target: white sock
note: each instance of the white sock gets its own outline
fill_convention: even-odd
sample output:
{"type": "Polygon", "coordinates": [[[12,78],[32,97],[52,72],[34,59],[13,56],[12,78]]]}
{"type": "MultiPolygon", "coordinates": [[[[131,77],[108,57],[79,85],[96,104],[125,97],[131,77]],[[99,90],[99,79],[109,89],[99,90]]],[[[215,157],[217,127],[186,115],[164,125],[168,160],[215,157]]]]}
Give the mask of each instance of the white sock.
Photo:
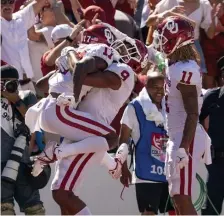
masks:
{"type": "Polygon", "coordinates": [[[107,170],[112,170],[116,168],[117,162],[114,161],[116,160],[112,157],[106,152],[105,153],[105,154],[101,162],[101,164],[107,167],[109,169],[107,170]]]}
{"type": "Polygon", "coordinates": [[[76,214],[77,215],[92,215],[89,208],[86,206],[86,207],[81,210],[81,211],[76,214]]]}
{"type": "Polygon", "coordinates": [[[67,144],[68,143],[63,143],[59,146],[57,151],[55,152],[58,159],[62,159],[62,158],[78,154],[85,153],[89,153],[103,151],[108,151],[109,149],[109,147],[106,139],[102,137],[98,136],[92,136],[94,137],[89,137],[81,141],[67,144]]]}

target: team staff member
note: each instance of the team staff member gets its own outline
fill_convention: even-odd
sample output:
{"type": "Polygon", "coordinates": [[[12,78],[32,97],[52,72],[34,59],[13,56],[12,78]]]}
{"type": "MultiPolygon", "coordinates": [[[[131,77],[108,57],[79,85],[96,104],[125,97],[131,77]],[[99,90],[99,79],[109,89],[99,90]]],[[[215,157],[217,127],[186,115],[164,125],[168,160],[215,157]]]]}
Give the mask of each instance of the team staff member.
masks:
{"type": "MultiPolygon", "coordinates": [[[[224,122],[224,84],[223,86],[215,89],[210,90],[204,95],[204,100],[199,119],[205,128],[207,130],[212,142],[212,164],[207,166],[208,173],[207,190],[208,195],[212,202],[215,208],[214,209],[208,200],[206,204],[206,208],[202,210],[202,215],[212,215],[221,214],[222,210],[223,203],[224,197],[224,174],[223,170],[224,162],[224,136],[223,132],[224,122]],[[218,211],[216,213],[215,209],[218,211]]],[[[223,78],[224,78],[224,58],[220,58],[218,66],[221,69],[223,78]]]]}
{"type": "MultiPolygon", "coordinates": [[[[135,145],[134,154],[135,154],[134,161],[134,171],[131,179],[131,174],[127,166],[127,161],[123,166],[121,181],[124,186],[128,186],[132,179],[132,183],[136,185],[136,195],[139,211],[144,215],[156,215],[159,209],[160,213],[164,212],[165,206],[168,196],[168,186],[164,172],[165,151],[163,139],[166,135],[166,132],[164,128],[165,118],[165,110],[163,105],[164,89],[164,76],[158,72],[152,72],[148,74],[145,88],[143,88],[138,97],[131,102],[126,108],[121,121],[120,144],[129,142],[130,137],[132,138],[135,145]]],[[[169,203],[167,210],[174,210],[169,203]]]]}

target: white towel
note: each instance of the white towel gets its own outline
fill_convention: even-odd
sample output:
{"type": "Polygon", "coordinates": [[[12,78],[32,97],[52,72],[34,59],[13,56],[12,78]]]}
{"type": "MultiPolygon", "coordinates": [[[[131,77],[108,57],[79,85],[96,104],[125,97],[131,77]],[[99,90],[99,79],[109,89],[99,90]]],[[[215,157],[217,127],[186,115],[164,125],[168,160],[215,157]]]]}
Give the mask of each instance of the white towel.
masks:
{"type": "Polygon", "coordinates": [[[157,126],[161,125],[165,126],[165,119],[166,121],[165,112],[165,101],[163,98],[162,103],[162,112],[159,111],[155,104],[154,104],[149,96],[147,91],[146,88],[143,88],[141,92],[140,92],[138,97],[136,98],[142,107],[145,115],[146,115],[146,119],[150,121],[154,121],[156,125],[157,126]]]}

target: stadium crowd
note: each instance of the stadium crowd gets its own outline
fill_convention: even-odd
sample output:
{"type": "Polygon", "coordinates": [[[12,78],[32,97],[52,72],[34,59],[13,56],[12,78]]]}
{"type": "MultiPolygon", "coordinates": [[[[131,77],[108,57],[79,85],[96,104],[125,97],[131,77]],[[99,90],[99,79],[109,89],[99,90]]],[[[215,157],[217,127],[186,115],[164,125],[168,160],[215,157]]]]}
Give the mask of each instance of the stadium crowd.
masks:
{"type": "MultiPolygon", "coordinates": [[[[168,194],[173,195],[163,172],[166,154],[163,146],[158,150],[152,140],[157,138],[161,142],[167,142],[165,126],[161,127],[165,110],[162,105],[164,98],[164,83],[168,81],[165,73],[166,67],[171,67],[156,50],[155,43],[155,31],[160,23],[168,17],[175,16],[186,20],[193,25],[194,47],[197,51],[199,58],[198,64],[202,80],[202,89],[204,100],[201,111],[197,117],[210,137],[212,145],[211,150],[212,163],[206,166],[208,171],[207,188],[207,193],[212,202],[207,201],[201,214],[206,215],[221,214],[224,197],[224,174],[223,170],[224,160],[224,12],[224,0],[61,0],[1,0],[1,7],[1,157],[1,214],[6,215],[14,215],[14,198],[18,204],[21,211],[28,215],[45,215],[44,205],[38,191],[45,187],[50,177],[53,173],[49,164],[55,162],[55,157],[63,162],[63,158],[69,158],[67,166],[74,163],[78,157],[81,165],[91,159],[100,164],[98,156],[103,153],[103,164],[107,167],[112,177],[120,180],[125,188],[130,184],[136,184],[136,196],[140,214],[152,215],[163,212],[165,208],[170,215],[181,214],[197,214],[192,208],[191,193],[185,192],[172,202],[166,204],[168,194]],[[146,62],[142,60],[140,68],[133,63],[131,67],[135,73],[133,77],[133,83],[129,84],[130,92],[123,90],[123,98],[117,94],[113,97],[120,99],[120,105],[113,117],[108,121],[111,127],[106,127],[97,133],[95,139],[90,141],[91,147],[85,143],[78,143],[81,139],[88,140],[88,136],[75,140],[71,134],[77,132],[58,132],[56,126],[63,127],[51,118],[51,126],[46,117],[52,115],[50,108],[45,114],[46,122],[38,130],[37,121],[39,113],[31,112],[29,108],[34,106],[37,111],[41,106],[47,106],[43,98],[61,98],[58,103],[65,105],[71,103],[76,103],[79,98],[82,85],[85,79],[87,83],[97,82],[91,87],[102,88],[111,88],[114,92],[122,86],[115,75],[108,75],[108,83],[103,79],[96,79],[93,74],[87,79],[87,73],[92,74],[91,68],[99,66],[97,73],[104,64],[99,60],[102,56],[94,57],[94,64],[88,54],[101,47],[89,48],[79,53],[80,64],[75,60],[73,55],[68,53],[75,51],[81,43],[89,44],[93,37],[98,38],[102,29],[102,22],[108,44],[104,45],[108,59],[104,60],[110,68],[110,64],[116,61],[109,49],[111,44],[118,39],[136,39],[141,54],[148,49],[146,62]],[[64,95],[59,88],[64,88],[63,84],[59,87],[53,84],[55,71],[59,71],[63,74],[72,68],[86,75],[79,74],[75,76],[77,82],[74,81],[74,96],[64,95]],[[129,145],[129,152],[134,158],[134,171],[131,173],[124,155],[119,156],[119,151],[126,151],[125,143],[129,145]],[[158,153],[164,160],[154,164],[153,160],[144,159],[141,151],[152,151],[161,151],[151,156],[158,160],[158,153]],[[47,144],[47,134],[52,132],[61,136],[61,146],[54,141],[47,144]],[[146,112],[144,106],[148,106],[147,110],[158,108],[158,117],[144,117],[146,112]],[[51,146],[50,151],[65,149],[60,157],[58,153],[49,158],[47,146],[51,146]],[[149,93],[150,102],[143,104],[136,102],[138,97],[140,102],[149,93]],[[154,130],[161,137],[146,137],[154,130]],[[91,60],[86,63],[89,71],[82,65],[84,57],[91,60]],[[157,177],[147,173],[150,165],[157,177]],[[114,144],[116,136],[119,136],[120,147],[114,144]],[[104,152],[115,153],[115,163],[113,158],[104,152]],[[102,143],[102,149],[98,150],[97,143],[102,143]],[[40,154],[44,160],[39,157],[39,165],[35,162],[40,154]],[[142,149],[137,150],[137,144],[143,145],[142,149]],[[76,147],[66,149],[68,145],[76,147]],[[91,152],[97,152],[96,157],[91,152]],[[157,123],[152,126],[151,121],[157,123]],[[82,148],[86,144],[88,149],[82,148]],[[102,132],[108,130],[109,134],[102,132]],[[78,155],[74,160],[73,155],[78,155]],[[161,173],[158,167],[162,169],[161,173]]],[[[79,173],[74,164],[73,171],[77,173],[69,186],[67,182],[54,180],[52,185],[53,197],[61,209],[62,215],[91,215],[90,211],[83,201],[70,193],[75,183],[79,184],[79,173]],[[56,186],[60,183],[65,185],[63,189],[56,186]],[[73,202],[77,204],[74,208],[73,202]]],[[[83,98],[83,103],[77,107],[78,111],[87,112],[88,105],[83,98]]],[[[120,78],[124,81],[129,77],[128,68],[123,71],[120,78]]],[[[65,75],[65,77],[55,76],[57,80],[63,79],[67,82],[74,77],[65,75]]],[[[188,54],[178,53],[177,58],[187,58],[188,54]]],[[[82,95],[86,100],[93,90],[86,89],[87,96],[82,95]]],[[[122,64],[127,62],[125,54],[122,59],[122,64]]],[[[181,152],[179,156],[184,158],[186,153],[181,152]]],[[[66,165],[59,162],[58,167],[66,165]]],[[[168,42],[172,45],[172,36],[168,42]]],[[[186,73],[182,80],[187,80],[186,73]]],[[[122,52],[119,43],[117,48],[122,52]]],[[[64,174],[68,182],[69,176],[64,174]]],[[[163,44],[167,42],[160,38],[163,44]]],[[[127,52],[133,48],[127,47],[127,52]]],[[[101,93],[102,98],[107,94],[101,93]]],[[[63,175],[58,171],[57,176],[63,175]]],[[[98,41],[104,40],[103,36],[98,41]]],[[[68,89],[73,89],[70,85],[68,89]]]]}

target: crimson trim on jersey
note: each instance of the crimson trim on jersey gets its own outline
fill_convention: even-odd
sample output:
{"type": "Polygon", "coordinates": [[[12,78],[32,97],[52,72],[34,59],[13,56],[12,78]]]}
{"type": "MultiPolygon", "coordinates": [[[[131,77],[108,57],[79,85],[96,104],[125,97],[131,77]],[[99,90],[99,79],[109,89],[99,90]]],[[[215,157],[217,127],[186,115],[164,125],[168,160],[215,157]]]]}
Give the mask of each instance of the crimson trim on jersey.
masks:
{"type": "Polygon", "coordinates": [[[189,151],[190,157],[189,156],[188,171],[188,183],[187,181],[188,190],[187,194],[185,194],[185,166],[184,168],[180,170],[180,195],[188,195],[191,196],[192,179],[192,163],[193,151],[194,139],[193,139],[190,145],[189,151]]]}
{"type": "MultiPolygon", "coordinates": [[[[72,122],[67,119],[62,115],[60,110],[60,106],[56,105],[56,114],[59,120],[65,124],[70,125],[68,126],[74,127],[81,130],[86,132],[89,133],[93,134],[97,136],[102,136],[103,134],[98,131],[95,130],[79,124],[77,123],[72,122]]],[[[85,122],[90,123],[81,118],[79,119],[74,116],[71,116],[70,111],[67,113],[66,114],[73,118],[84,121],[85,122]]],[[[96,121],[92,121],[92,124],[95,125],[94,122],[96,121]]],[[[109,131],[108,127],[107,130],[108,131],[109,131]]],[[[103,129],[105,128],[100,127],[103,129]]],[[[96,123],[98,123],[100,125],[97,121],[96,123]]],[[[81,117],[80,115],[79,117],[81,117]]]]}
{"type": "Polygon", "coordinates": [[[82,157],[84,154],[80,154],[76,156],[75,159],[74,159],[69,167],[68,172],[67,170],[66,174],[63,179],[60,185],[60,189],[65,189],[65,187],[70,176],[71,176],[72,172],[74,169],[76,165],[82,157]]]}
{"type": "Polygon", "coordinates": [[[80,165],[79,168],[78,168],[76,173],[70,185],[69,190],[72,190],[74,188],[75,184],[81,173],[87,163],[91,158],[94,154],[95,153],[90,153],[83,161],[80,165]]]}

